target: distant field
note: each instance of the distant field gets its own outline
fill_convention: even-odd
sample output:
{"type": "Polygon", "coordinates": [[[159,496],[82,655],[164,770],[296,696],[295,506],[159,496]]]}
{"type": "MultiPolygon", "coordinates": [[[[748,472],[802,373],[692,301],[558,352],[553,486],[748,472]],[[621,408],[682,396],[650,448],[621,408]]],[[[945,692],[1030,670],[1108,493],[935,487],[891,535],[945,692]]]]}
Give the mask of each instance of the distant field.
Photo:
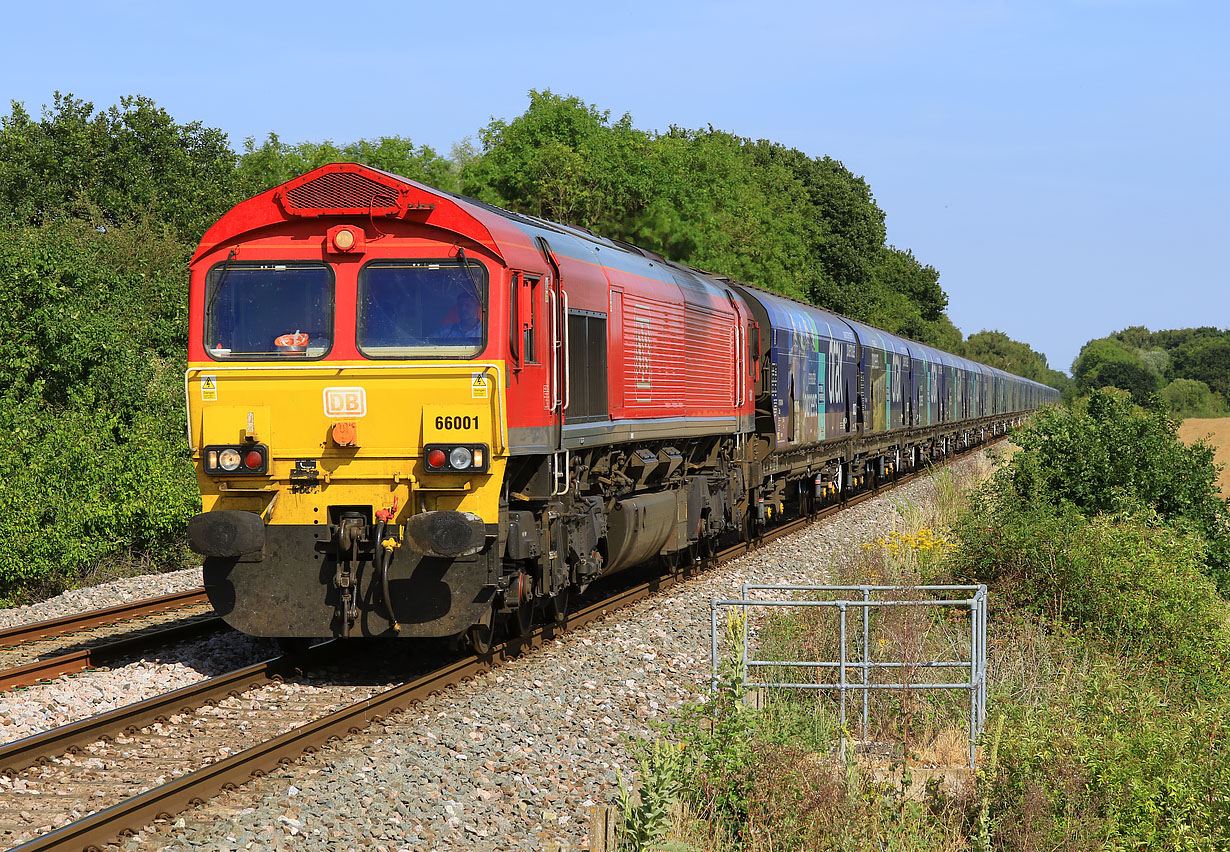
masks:
{"type": "Polygon", "coordinates": [[[1183,441],[1190,443],[1202,438],[1207,438],[1209,442],[1217,448],[1216,461],[1226,466],[1220,476],[1219,483],[1223,496],[1230,496],[1230,418],[1216,418],[1214,419],[1186,419],[1177,432],[1183,441]]]}

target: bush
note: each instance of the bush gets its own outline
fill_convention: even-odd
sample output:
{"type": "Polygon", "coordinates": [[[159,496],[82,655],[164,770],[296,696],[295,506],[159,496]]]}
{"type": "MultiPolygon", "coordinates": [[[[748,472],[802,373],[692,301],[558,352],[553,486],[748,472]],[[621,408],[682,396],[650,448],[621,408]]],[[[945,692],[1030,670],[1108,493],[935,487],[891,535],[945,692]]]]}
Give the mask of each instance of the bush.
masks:
{"type": "Polygon", "coordinates": [[[0,540],[7,544],[0,556],[0,599],[17,600],[64,589],[101,562],[133,552],[157,566],[183,566],[182,529],[199,502],[184,433],[183,393],[186,335],[186,247],[145,227],[94,228],[75,220],[58,219],[42,225],[0,233],[0,337],[6,341],[6,356],[0,364],[0,540]]]}
{"type": "Polygon", "coordinates": [[[992,629],[990,705],[1005,716],[994,769],[983,780],[983,829],[993,848],[1009,850],[1058,849],[1224,849],[1230,841],[1230,739],[1224,721],[1230,711],[1228,608],[1210,576],[1225,580],[1226,504],[1214,492],[1212,454],[1207,446],[1184,447],[1176,438],[1174,421],[1161,411],[1136,409],[1123,393],[1095,390],[1084,410],[1047,409],[1016,436],[1021,450],[975,498],[955,529],[961,543],[953,558],[956,574],[989,583],[995,610],[992,629]]]}
{"type": "Polygon", "coordinates": [[[1178,377],[1163,389],[1162,396],[1178,417],[1209,418],[1223,417],[1230,413],[1225,401],[1220,394],[1213,393],[1204,382],[1178,377]]]}
{"type": "Polygon", "coordinates": [[[778,700],[755,712],[735,702],[719,698],[716,704],[698,708],[676,732],[682,739],[683,778],[688,780],[679,793],[687,818],[673,836],[687,842],[669,848],[704,849],[741,849],[750,852],[784,852],[790,850],[877,852],[885,848],[904,852],[965,849],[963,824],[968,820],[967,803],[946,799],[937,792],[922,801],[907,796],[908,773],[900,784],[874,780],[871,770],[854,762],[843,763],[836,754],[838,742],[845,736],[829,709],[813,701],[778,700]]]}
{"type": "Polygon", "coordinates": [[[955,558],[956,573],[990,585],[998,607],[1031,611],[1056,624],[1066,624],[1119,657],[1135,657],[1153,661],[1164,676],[1176,676],[1186,685],[1204,691],[1222,684],[1229,643],[1224,624],[1230,610],[1205,572],[1205,545],[1200,536],[1141,519],[1097,517],[1090,520],[1070,506],[1057,507],[1027,502],[990,488],[959,525],[960,547],[955,558]]]}
{"type": "Polygon", "coordinates": [[[992,703],[1006,716],[995,769],[981,788],[995,848],[1004,850],[1071,849],[1127,850],[1146,849],[1222,850],[1230,847],[1230,733],[1225,722],[1230,706],[1223,696],[1211,702],[1178,700],[1150,680],[1154,672],[1141,670],[1112,655],[1093,651],[1074,640],[1050,639],[1070,659],[1088,657],[1064,670],[1057,681],[1049,684],[1044,703],[1030,707],[1005,696],[1003,685],[992,691],[992,703]]]}
{"type": "Polygon", "coordinates": [[[200,507],[182,430],[146,412],[124,425],[118,415],[103,411],[47,411],[28,404],[8,412],[0,421],[0,535],[6,546],[0,554],[0,598],[19,599],[61,591],[87,569],[115,554],[134,551],[153,561],[156,567],[185,568],[185,555],[179,545],[186,519],[200,507]]]}
{"type": "Polygon", "coordinates": [[[1084,409],[1053,407],[1042,409],[1014,439],[1021,449],[1000,475],[1001,488],[1010,488],[1022,500],[1045,511],[1070,506],[1083,515],[1156,513],[1163,521],[1196,531],[1206,541],[1208,571],[1223,592],[1230,588],[1230,509],[1217,488],[1218,467],[1214,463],[1214,449],[1201,441],[1188,447],[1176,436],[1177,422],[1162,410],[1136,408],[1123,392],[1100,390],[1091,395],[1084,409]]]}

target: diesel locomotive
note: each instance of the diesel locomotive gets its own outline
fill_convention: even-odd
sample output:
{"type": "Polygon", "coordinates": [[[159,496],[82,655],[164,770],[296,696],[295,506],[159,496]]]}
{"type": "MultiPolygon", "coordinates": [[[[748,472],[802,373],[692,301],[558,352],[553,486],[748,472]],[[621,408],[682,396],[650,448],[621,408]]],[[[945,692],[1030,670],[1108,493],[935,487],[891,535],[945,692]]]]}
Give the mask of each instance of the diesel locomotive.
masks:
{"type": "Polygon", "coordinates": [[[205,234],[191,261],[189,366],[185,378],[189,435],[204,507],[189,525],[189,544],[204,557],[204,581],[212,604],[231,626],[250,634],[288,639],[359,636],[464,637],[482,651],[498,626],[526,632],[538,615],[561,619],[573,593],[614,572],[654,559],[675,567],[703,559],[723,537],[751,539],[782,516],[810,512],[1007,430],[1038,405],[1058,399],[1048,387],[577,228],[521,215],[361,165],[333,163],[236,205],[205,234]]]}

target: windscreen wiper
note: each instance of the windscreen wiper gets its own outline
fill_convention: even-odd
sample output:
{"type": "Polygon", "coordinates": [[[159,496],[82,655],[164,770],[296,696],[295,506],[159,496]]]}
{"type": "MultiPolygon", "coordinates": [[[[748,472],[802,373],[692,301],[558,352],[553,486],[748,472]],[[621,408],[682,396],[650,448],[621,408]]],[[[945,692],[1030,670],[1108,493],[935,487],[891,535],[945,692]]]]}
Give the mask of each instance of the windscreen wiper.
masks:
{"type": "Polygon", "coordinates": [[[463,247],[458,246],[458,256],[474,288],[474,294],[475,300],[479,306],[483,316],[484,324],[486,319],[487,311],[487,307],[480,291],[481,285],[469,265],[469,262],[463,247]]]}
{"type": "Polygon", "coordinates": [[[237,248],[233,248],[229,253],[223,264],[218,281],[213,291],[210,295],[210,299],[206,307],[204,318],[204,327],[208,329],[208,320],[211,315],[222,290],[222,286],[226,279],[231,268],[230,264],[237,253],[237,248]]]}

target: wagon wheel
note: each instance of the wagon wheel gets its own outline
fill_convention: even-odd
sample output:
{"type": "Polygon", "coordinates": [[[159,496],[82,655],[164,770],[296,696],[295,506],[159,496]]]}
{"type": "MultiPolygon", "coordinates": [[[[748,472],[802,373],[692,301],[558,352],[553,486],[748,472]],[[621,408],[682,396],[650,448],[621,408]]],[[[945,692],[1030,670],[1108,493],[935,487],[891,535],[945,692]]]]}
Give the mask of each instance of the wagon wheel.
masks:
{"type": "Polygon", "coordinates": [[[715,555],[716,538],[708,535],[702,535],[694,547],[695,553],[699,568],[705,568],[709,566],[715,555]]]}
{"type": "Polygon", "coordinates": [[[696,545],[689,545],[683,549],[660,555],[660,561],[663,569],[672,573],[685,573],[691,569],[695,563],[696,551],[696,545]]]}

